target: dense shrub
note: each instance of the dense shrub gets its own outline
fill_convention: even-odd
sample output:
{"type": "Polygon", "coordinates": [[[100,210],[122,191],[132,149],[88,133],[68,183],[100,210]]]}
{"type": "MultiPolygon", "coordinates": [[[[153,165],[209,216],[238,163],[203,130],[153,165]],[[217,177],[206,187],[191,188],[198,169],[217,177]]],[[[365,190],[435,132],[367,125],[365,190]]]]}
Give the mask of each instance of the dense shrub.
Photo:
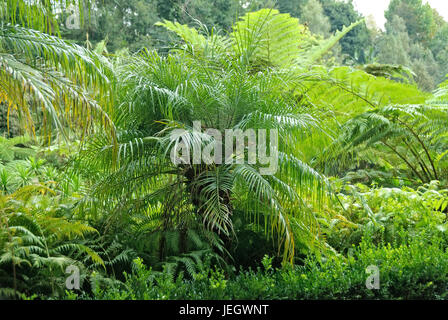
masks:
{"type": "MultiPolygon", "coordinates": [[[[155,272],[143,265],[140,259],[134,261],[134,273],[125,275],[126,279],[124,283],[106,281],[97,275],[92,278],[94,299],[445,299],[448,291],[448,252],[440,247],[439,243],[428,244],[421,240],[415,240],[409,244],[394,248],[390,245],[381,245],[377,248],[368,240],[364,239],[359,247],[354,247],[347,259],[340,255],[320,262],[314,258],[307,259],[303,266],[287,267],[280,269],[272,269],[271,260],[265,257],[263,261],[264,267],[256,270],[243,271],[236,275],[227,278],[221,270],[209,267],[194,275],[192,279],[187,279],[181,274],[175,276],[168,270],[161,272],[155,272]],[[369,275],[365,269],[370,265],[378,266],[380,273],[380,289],[367,289],[366,282],[369,275]]],[[[84,295],[83,298],[92,298],[84,295]]],[[[77,296],[70,294],[72,298],[77,296]]]]}

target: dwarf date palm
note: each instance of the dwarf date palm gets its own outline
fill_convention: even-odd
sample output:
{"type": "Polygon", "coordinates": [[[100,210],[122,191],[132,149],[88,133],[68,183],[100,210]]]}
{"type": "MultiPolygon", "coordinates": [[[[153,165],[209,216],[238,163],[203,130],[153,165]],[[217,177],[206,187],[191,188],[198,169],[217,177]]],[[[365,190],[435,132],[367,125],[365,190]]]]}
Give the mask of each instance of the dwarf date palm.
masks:
{"type": "Polygon", "coordinates": [[[103,123],[109,132],[114,132],[106,112],[109,105],[111,95],[107,93],[110,88],[110,70],[104,60],[98,56],[81,47],[58,38],[58,24],[52,12],[54,5],[59,4],[67,5],[75,1],[44,1],[4,0],[0,5],[0,103],[4,103],[7,107],[8,121],[10,114],[18,113],[29,133],[35,134],[35,124],[37,119],[43,136],[49,136],[51,129],[55,127],[64,133],[70,128],[75,128],[84,133],[93,128],[93,122],[95,118],[103,119],[103,123]]]}
{"type": "MultiPolygon", "coordinates": [[[[153,219],[153,231],[179,230],[184,235],[188,229],[200,224],[220,235],[224,242],[233,236],[232,217],[238,213],[246,214],[254,221],[265,221],[265,233],[278,241],[278,247],[283,249],[283,261],[291,261],[297,242],[309,247],[320,244],[316,221],[310,206],[319,204],[325,192],[325,178],[299,159],[294,147],[309,133],[319,127],[319,113],[298,103],[294,93],[301,88],[301,83],[307,74],[295,75],[278,68],[260,68],[256,73],[251,59],[240,59],[241,51],[225,60],[223,51],[195,52],[190,45],[187,49],[178,48],[166,57],[146,50],[117,68],[117,102],[113,115],[118,141],[118,168],[111,167],[113,159],[112,147],[105,136],[99,135],[84,150],[82,159],[90,166],[104,171],[104,177],[94,187],[93,194],[87,199],[97,206],[105,206],[113,219],[121,219],[135,215],[153,219]],[[272,175],[262,175],[259,169],[264,166],[260,163],[173,163],[170,154],[176,144],[184,143],[189,150],[201,149],[217,139],[206,131],[212,128],[223,134],[226,129],[277,129],[279,134],[278,153],[278,171],[272,175]],[[181,128],[184,133],[173,140],[173,132],[181,128]],[[201,130],[194,130],[194,121],[201,121],[201,130]]],[[[212,36],[207,41],[223,44],[226,40],[212,36]]],[[[159,250],[162,259],[165,243],[162,236],[159,250]]]]}

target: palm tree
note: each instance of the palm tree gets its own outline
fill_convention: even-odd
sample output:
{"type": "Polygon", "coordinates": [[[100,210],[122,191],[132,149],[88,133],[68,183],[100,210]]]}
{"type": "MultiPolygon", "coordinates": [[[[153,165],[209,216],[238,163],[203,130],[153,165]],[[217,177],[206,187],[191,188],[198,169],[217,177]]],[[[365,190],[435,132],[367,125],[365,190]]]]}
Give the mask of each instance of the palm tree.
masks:
{"type": "MultiPolygon", "coordinates": [[[[161,232],[159,254],[163,259],[166,242],[163,233],[169,230],[178,230],[181,235],[189,228],[199,223],[218,234],[226,241],[233,233],[232,216],[243,213],[256,221],[265,221],[266,233],[278,241],[278,247],[283,249],[283,261],[292,261],[297,241],[309,247],[318,243],[317,224],[309,205],[320,203],[325,192],[325,178],[297,158],[295,150],[301,139],[318,126],[318,114],[298,103],[296,95],[306,74],[292,73],[276,67],[276,56],[267,57],[253,48],[266,41],[259,37],[265,33],[265,29],[255,30],[251,39],[241,37],[244,28],[227,38],[214,34],[204,36],[185,26],[169,25],[185,31],[185,47],[175,49],[166,58],[147,50],[131,58],[118,69],[117,101],[113,115],[118,137],[118,169],[110,169],[113,158],[110,146],[104,136],[98,135],[82,155],[89,165],[104,171],[104,177],[95,186],[91,201],[98,205],[106,206],[112,217],[131,215],[153,219],[154,230],[161,232]],[[201,149],[210,144],[216,146],[218,139],[205,130],[213,128],[224,134],[226,129],[277,129],[279,133],[278,171],[272,175],[260,174],[261,163],[173,163],[170,156],[173,146],[183,143],[190,150],[201,149]],[[203,127],[195,131],[195,121],[200,121],[203,127]],[[173,135],[180,129],[184,132],[173,140],[173,135]]],[[[270,14],[262,16],[255,28],[262,26],[270,14]]],[[[282,15],[282,19],[292,19],[282,15]]]]}
{"type": "Polygon", "coordinates": [[[73,1],[54,1],[40,0],[36,1],[14,0],[4,0],[0,5],[0,102],[7,106],[8,118],[11,113],[17,113],[25,124],[26,129],[35,135],[35,116],[39,116],[39,121],[44,126],[41,135],[49,135],[50,129],[55,126],[64,133],[68,127],[77,128],[84,133],[93,128],[93,121],[96,117],[102,119],[109,131],[113,133],[113,128],[108,120],[107,109],[110,104],[111,95],[107,93],[111,85],[111,70],[102,58],[79,46],[63,40],[56,36],[58,32],[58,23],[52,13],[53,7],[56,3],[66,4],[73,1]]]}

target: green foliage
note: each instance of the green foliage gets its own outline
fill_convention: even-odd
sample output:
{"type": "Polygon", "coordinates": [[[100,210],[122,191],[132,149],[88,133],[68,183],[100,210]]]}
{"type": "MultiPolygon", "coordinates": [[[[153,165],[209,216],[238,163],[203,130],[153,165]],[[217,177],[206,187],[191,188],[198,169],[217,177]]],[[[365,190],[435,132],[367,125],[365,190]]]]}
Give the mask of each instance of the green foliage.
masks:
{"type": "Polygon", "coordinates": [[[382,63],[389,64],[396,64],[406,66],[412,68],[416,75],[416,81],[423,90],[431,91],[440,80],[439,67],[436,62],[431,51],[417,42],[413,42],[407,29],[404,20],[397,16],[393,16],[386,25],[387,32],[380,37],[377,42],[377,60],[382,63]]]}
{"type": "Polygon", "coordinates": [[[11,139],[7,139],[0,136],[0,164],[19,159],[23,159],[35,153],[32,148],[25,146],[30,142],[30,138],[25,136],[21,137],[16,137],[11,139]]]}
{"type": "Polygon", "coordinates": [[[156,45],[160,47],[166,45],[163,41],[166,41],[163,34],[155,33],[154,23],[160,19],[157,10],[157,1],[140,0],[126,1],[94,0],[93,2],[96,9],[89,12],[89,19],[77,29],[66,29],[65,24],[70,12],[62,13],[59,18],[64,38],[73,40],[80,45],[85,45],[89,48],[93,48],[104,39],[108,39],[107,44],[108,51],[113,53],[123,48],[128,48],[132,51],[136,51],[146,46],[156,45]]]}
{"type": "Polygon", "coordinates": [[[298,19],[292,18],[287,14],[280,14],[277,10],[269,9],[263,9],[256,12],[246,14],[234,25],[231,37],[233,41],[233,49],[240,58],[254,64],[264,64],[283,67],[291,65],[299,56],[301,46],[306,47],[311,40],[311,36],[302,25],[299,24],[298,19]]]}
{"type": "MultiPolygon", "coordinates": [[[[34,124],[35,116],[40,116],[42,127],[41,135],[50,138],[51,129],[56,127],[65,135],[68,126],[82,123],[84,128],[80,131],[85,134],[89,129],[93,129],[93,119],[101,119],[103,124],[108,127],[113,137],[113,130],[104,109],[97,102],[108,102],[105,92],[109,89],[111,75],[109,66],[98,56],[82,47],[68,42],[58,37],[44,32],[52,33],[58,30],[46,30],[51,26],[57,26],[53,16],[45,13],[51,12],[51,4],[46,1],[39,1],[34,5],[22,0],[9,0],[2,4],[0,31],[0,80],[3,84],[0,90],[0,103],[7,105],[8,113],[17,115],[23,121],[23,125],[31,135],[35,135],[36,131],[34,124]]],[[[60,0],[58,4],[71,2],[60,0]]]]}
{"type": "Polygon", "coordinates": [[[95,293],[95,299],[169,299],[205,300],[226,299],[232,300],[301,299],[445,299],[448,264],[448,255],[437,243],[429,245],[418,240],[394,248],[389,245],[382,245],[376,248],[368,240],[364,240],[359,247],[354,249],[348,258],[336,257],[322,262],[312,258],[306,260],[303,266],[273,270],[267,257],[264,260],[264,270],[260,269],[242,272],[237,276],[226,279],[220,271],[209,268],[196,275],[193,281],[187,281],[180,277],[174,278],[167,269],[162,273],[155,273],[141,264],[141,260],[137,260],[135,273],[128,275],[124,284],[98,289],[95,293]],[[366,288],[367,268],[372,265],[377,266],[380,271],[380,290],[371,290],[366,288]]]}
{"type": "MultiPolygon", "coordinates": [[[[92,204],[105,207],[114,216],[129,212],[149,213],[159,220],[153,227],[163,232],[190,227],[200,222],[209,230],[231,238],[233,231],[232,214],[236,209],[254,217],[261,217],[273,227],[266,231],[267,235],[278,240],[284,251],[282,258],[291,260],[294,253],[294,237],[308,246],[319,245],[315,233],[317,229],[308,209],[301,213],[297,208],[319,203],[325,198],[325,179],[290,152],[288,145],[298,145],[305,133],[318,126],[313,113],[307,113],[298,105],[293,94],[301,89],[303,75],[298,78],[287,76],[283,70],[274,68],[279,63],[281,67],[287,62],[280,49],[285,47],[285,41],[299,41],[301,36],[297,20],[273,10],[265,9],[245,16],[236,24],[229,40],[213,34],[206,36],[187,26],[166,21],[160,24],[180,35],[186,44],[164,58],[154,52],[146,51],[132,58],[118,70],[120,100],[115,111],[115,124],[119,131],[119,167],[113,170],[110,142],[99,136],[90,143],[82,156],[86,166],[99,168],[106,174],[95,186],[92,204]],[[207,128],[216,128],[222,132],[227,128],[241,129],[252,128],[277,128],[281,138],[280,144],[279,173],[273,177],[264,177],[258,171],[260,164],[212,165],[174,165],[168,157],[172,142],[169,134],[180,127],[186,130],[186,137],[180,137],[192,148],[202,147],[204,143],[215,139],[210,134],[197,132],[192,126],[195,120],[201,120],[207,128]],[[285,28],[291,31],[285,39],[271,38],[271,33],[279,32],[285,28]],[[290,229],[290,220],[302,226],[294,231],[290,229]],[[234,51],[234,59],[228,59],[225,49],[234,51]],[[293,89],[292,94],[285,91],[285,84],[293,89]],[[253,67],[260,70],[255,74],[253,67]]],[[[357,24],[328,39],[333,44],[357,24]]],[[[312,53],[313,60],[324,54],[325,48],[318,47],[318,54],[312,53]]],[[[161,237],[160,246],[165,247],[165,238],[161,237]]],[[[325,42],[325,46],[328,50],[332,46],[325,42]]]]}
{"type": "Polygon", "coordinates": [[[210,28],[226,31],[230,31],[230,27],[237,16],[245,11],[238,0],[191,0],[187,1],[175,0],[120,0],[116,1],[104,0],[93,1],[96,9],[89,12],[89,19],[76,30],[66,29],[64,25],[68,14],[62,14],[59,19],[64,38],[73,39],[79,46],[84,44],[92,48],[105,39],[108,38],[107,47],[108,51],[112,53],[127,47],[131,52],[136,52],[145,47],[166,51],[171,44],[170,34],[161,28],[153,28],[156,22],[162,20],[176,21],[189,26],[196,26],[199,21],[210,28]]]}
{"type": "MultiPolygon", "coordinates": [[[[285,13],[289,13],[292,15],[291,16],[299,18],[301,14],[301,8],[306,5],[307,1],[308,0],[278,0],[277,2],[277,6],[280,12],[285,13]]],[[[269,6],[264,6],[267,7],[269,6]]]]}
{"type": "MultiPolygon", "coordinates": [[[[331,32],[335,32],[351,25],[352,24],[361,19],[361,15],[355,11],[352,1],[346,1],[326,0],[321,2],[325,15],[330,19],[331,27],[331,32]]],[[[370,35],[364,23],[362,26],[353,30],[345,37],[340,42],[342,50],[342,53],[348,55],[349,59],[354,60],[361,64],[366,62],[366,50],[370,44],[370,35]]]]}
{"type": "MultiPolygon", "coordinates": [[[[402,170],[406,170],[408,179],[416,179],[427,184],[433,180],[441,180],[445,183],[447,178],[446,173],[446,162],[445,153],[446,149],[447,117],[446,107],[443,103],[444,97],[441,104],[432,98],[425,105],[390,105],[373,109],[352,118],[343,125],[339,136],[324,153],[322,160],[336,159],[343,166],[338,168],[339,172],[343,168],[346,161],[351,162],[359,155],[374,166],[389,169],[395,168],[397,174],[402,170]],[[388,154],[387,160],[382,154],[388,154]]],[[[439,97],[445,91],[442,89],[435,94],[439,97]]]]}
{"type": "Polygon", "coordinates": [[[303,55],[299,61],[300,65],[305,66],[309,66],[317,62],[321,59],[339,42],[348,34],[357,27],[363,24],[365,20],[360,20],[353,23],[348,26],[344,26],[341,30],[336,31],[334,35],[329,38],[325,40],[321,40],[316,46],[311,48],[310,51],[303,55]]]}
{"type": "Polygon", "coordinates": [[[352,250],[352,245],[358,245],[363,237],[369,237],[374,244],[389,243],[395,245],[405,244],[417,237],[422,237],[426,239],[441,241],[443,238],[442,244],[446,245],[446,229],[447,217],[445,204],[447,200],[446,196],[447,190],[440,187],[439,183],[435,182],[422,186],[415,190],[408,187],[396,188],[387,188],[375,187],[369,188],[362,184],[352,185],[341,182],[333,184],[343,210],[342,214],[337,211],[331,211],[326,215],[322,215],[322,225],[329,244],[339,252],[346,252],[352,250]]]}
{"type": "Polygon", "coordinates": [[[81,239],[86,235],[97,230],[79,222],[71,222],[60,216],[60,209],[62,204],[54,203],[54,199],[47,198],[46,193],[52,193],[51,189],[41,186],[26,186],[9,195],[0,195],[0,217],[1,221],[0,238],[0,272],[2,279],[2,287],[11,288],[16,292],[30,292],[46,295],[50,294],[55,295],[60,294],[65,283],[64,268],[69,265],[78,265],[82,267],[82,255],[88,256],[94,264],[105,265],[97,253],[76,239],[81,239]]]}
{"type": "MultiPolygon", "coordinates": [[[[166,21],[157,24],[174,32],[185,41],[188,46],[186,50],[196,55],[202,55],[214,59],[220,58],[227,60],[229,53],[236,60],[257,69],[271,67],[277,67],[286,68],[292,66],[308,67],[320,60],[348,33],[364,22],[361,20],[341,29],[328,39],[321,39],[311,34],[305,26],[298,23],[298,19],[290,17],[289,14],[280,14],[276,9],[263,9],[256,12],[247,13],[234,24],[233,30],[228,39],[211,32],[208,36],[200,34],[196,29],[177,23],[166,21]]],[[[202,28],[208,33],[206,28],[202,28]]]]}
{"type": "Polygon", "coordinates": [[[376,60],[381,63],[392,64],[400,64],[410,68],[416,73],[416,81],[423,90],[431,91],[444,79],[447,72],[446,67],[447,57],[445,53],[446,41],[441,40],[446,38],[448,25],[446,21],[428,4],[423,4],[422,0],[395,0],[390,2],[389,7],[385,14],[387,19],[386,28],[386,33],[380,34],[375,42],[376,60]]]}
{"type": "Polygon", "coordinates": [[[377,77],[382,77],[396,81],[407,82],[407,83],[412,82],[415,76],[411,69],[408,68],[401,65],[397,65],[383,64],[374,63],[370,64],[364,65],[362,69],[366,72],[373,75],[377,77]]]}
{"type": "Polygon", "coordinates": [[[302,12],[300,16],[301,20],[307,25],[312,33],[320,35],[324,37],[328,37],[330,33],[331,27],[329,19],[324,13],[323,8],[319,1],[315,0],[309,0],[303,8],[302,12]]]}
{"type": "Polygon", "coordinates": [[[429,41],[434,35],[436,27],[433,10],[429,4],[423,4],[422,0],[392,0],[387,11],[385,13],[387,20],[391,21],[394,16],[398,16],[403,19],[410,36],[413,41],[422,42],[429,41]]]}
{"type": "MultiPolygon", "coordinates": [[[[56,19],[64,22],[66,11],[55,17],[48,1],[7,0],[0,4],[0,122],[0,275],[0,298],[37,299],[207,299],[446,299],[448,264],[448,147],[448,82],[444,82],[431,94],[417,88],[431,89],[443,79],[447,23],[420,0],[393,0],[389,10],[386,32],[366,31],[362,17],[354,11],[353,2],[302,0],[273,3],[269,0],[237,1],[153,1],[145,0],[88,2],[78,8],[85,18],[80,30],[59,29],[56,19]],[[190,150],[219,145],[219,137],[228,129],[243,130],[250,129],[278,129],[279,155],[273,160],[278,170],[264,174],[265,163],[215,163],[211,161],[174,163],[170,156],[173,145],[185,144],[190,150]],[[75,265],[81,269],[81,290],[65,290],[66,266],[75,265]],[[380,288],[376,291],[365,288],[369,265],[380,269],[380,288]],[[85,48],[57,37],[59,33],[85,44],[85,48]],[[23,129],[33,134],[33,139],[16,135],[23,129]],[[351,66],[337,65],[343,60],[351,66]]],[[[57,1],[62,8],[72,2],[57,1]]]]}

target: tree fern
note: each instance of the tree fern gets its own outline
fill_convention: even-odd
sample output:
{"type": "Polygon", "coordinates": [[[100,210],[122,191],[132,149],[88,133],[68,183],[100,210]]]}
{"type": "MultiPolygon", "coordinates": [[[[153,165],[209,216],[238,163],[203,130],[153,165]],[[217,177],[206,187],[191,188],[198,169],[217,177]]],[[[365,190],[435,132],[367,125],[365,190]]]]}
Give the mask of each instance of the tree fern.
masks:
{"type": "MultiPolygon", "coordinates": [[[[6,268],[12,266],[13,271],[12,279],[13,287],[16,291],[18,279],[26,283],[26,269],[31,268],[36,273],[36,277],[43,276],[47,273],[53,273],[63,276],[65,266],[72,264],[82,264],[74,258],[79,254],[87,256],[96,264],[104,266],[104,262],[94,250],[78,241],[96,230],[79,222],[70,222],[63,218],[52,216],[48,209],[43,215],[38,206],[29,205],[39,196],[36,192],[52,192],[48,189],[43,187],[29,186],[18,190],[12,195],[0,195],[0,219],[1,223],[0,236],[0,268],[6,268]]],[[[54,291],[58,286],[52,280],[41,285],[54,291]]],[[[33,280],[38,283],[37,278],[33,280]]],[[[22,289],[27,291],[26,287],[22,289]]]]}

